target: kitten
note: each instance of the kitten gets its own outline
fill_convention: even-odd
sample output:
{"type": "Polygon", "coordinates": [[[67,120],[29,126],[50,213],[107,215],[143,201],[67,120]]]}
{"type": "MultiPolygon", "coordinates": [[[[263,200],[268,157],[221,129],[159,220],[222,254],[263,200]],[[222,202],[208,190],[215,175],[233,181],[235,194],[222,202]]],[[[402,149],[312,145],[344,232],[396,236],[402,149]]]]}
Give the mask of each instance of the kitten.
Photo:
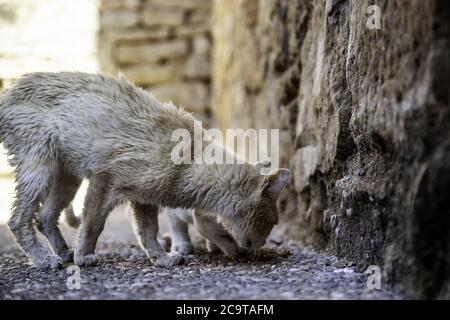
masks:
{"type": "Polygon", "coordinates": [[[160,266],[171,266],[181,263],[182,255],[174,252],[167,254],[157,241],[158,227],[157,215],[159,206],[196,209],[214,214],[240,247],[250,250],[260,247],[278,220],[276,200],[289,178],[289,169],[277,169],[267,176],[261,175],[259,165],[245,164],[175,164],[170,155],[177,142],[170,139],[175,129],[185,129],[194,137],[194,127],[199,130],[200,124],[188,113],[170,104],[162,104],[146,92],[132,85],[123,78],[116,79],[109,76],[80,73],[61,72],[57,73],[36,73],[25,75],[9,90],[5,91],[0,101],[0,140],[8,150],[11,165],[15,167],[16,197],[8,224],[18,243],[37,268],[59,268],[64,261],[70,261],[72,255],[57,226],[58,218],[62,210],[70,204],[83,178],[87,178],[89,182],[74,260],[78,266],[90,266],[97,262],[95,251],[97,240],[103,229],[108,214],[119,204],[126,201],[132,206],[139,242],[153,263],[160,266]],[[48,239],[56,255],[50,254],[38,239],[33,226],[36,218],[39,229],[48,239]]]}
{"type": "Polygon", "coordinates": [[[167,223],[169,228],[171,241],[171,250],[184,255],[189,254],[193,252],[193,246],[188,231],[188,224],[194,225],[199,234],[206,240],[206,247],[209,252],[221,252],[231,258],[236,258],[246,253],[246,251],[238,246],[236,242],[217,220],[214,216],[210,216],[205,214],[201,214],[196,210],[178,209],[164,208],[163,213],[167,219],[167,223]]]}

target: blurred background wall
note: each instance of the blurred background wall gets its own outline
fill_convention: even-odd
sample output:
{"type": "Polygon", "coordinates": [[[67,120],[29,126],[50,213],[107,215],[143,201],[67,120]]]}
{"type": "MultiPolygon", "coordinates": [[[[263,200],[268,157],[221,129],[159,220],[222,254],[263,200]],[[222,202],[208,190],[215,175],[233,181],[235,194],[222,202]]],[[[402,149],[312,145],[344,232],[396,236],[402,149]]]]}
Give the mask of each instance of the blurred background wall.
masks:
{"type": "Polygon", "coordinates": [[[102,70],[111,73],[121,72],[138,85],[149,90],[159,99],[163,101],[171,101],[195,113],[198,118],[207,122],[210,118],[211,104],[211,22],[212,0],[149,0],[145,1],[135,0],[100,0],[99,5],[99,36],[98,41],[99,63],[102,70]]]}
{"type": "Polygon", "coordinates": [[[97,52],[96,48],[97,30],[97,8],[96,1],[88,0],[71,1],[67,0],[24,0],[18,1],[0,0],[0,81],[5,87],[12,80],[24,73],[36,71],[80,70],[91,72],[97,71],[97,52]]]}
{"type": "MultiPolygon", "coordinates": [[[[18,1],[8,0],[0,0],[0,89],[10,87],[14,81],[24,73],[39,71],[61,71],[66,70],[92,72],[98,72],[97,53],[97,27],[98,23],[97,2],[92,0],[22,0],[18,1]]],[[[11,169],[7,163],[4,149],[0,146],[0,224],[6,222],[9,215],[14,187],[11,169]]],[[[81,211],[82,203],[82,196],[81,192],[75,204],[76,209],[81,211]]]]}

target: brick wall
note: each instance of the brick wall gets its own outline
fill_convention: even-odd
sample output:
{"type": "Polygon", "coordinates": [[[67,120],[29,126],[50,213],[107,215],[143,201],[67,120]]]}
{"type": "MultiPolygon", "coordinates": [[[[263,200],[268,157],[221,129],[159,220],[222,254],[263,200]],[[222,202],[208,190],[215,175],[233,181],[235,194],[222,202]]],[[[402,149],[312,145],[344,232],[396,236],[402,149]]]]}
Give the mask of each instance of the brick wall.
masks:
{"type": "Polygon", "coordinates": [[[98,42],[99,62],[101,70],[112,73],[122,72],[132,81],[142,87],[148,89],[159,99],[163,101],[171,100],[175,103],[194,113],[200,119],[209,119],[210,109],[210,54],[211,48],[210,23],[212,0],[100,0],[99,17],[100,24],[98,42]]]}

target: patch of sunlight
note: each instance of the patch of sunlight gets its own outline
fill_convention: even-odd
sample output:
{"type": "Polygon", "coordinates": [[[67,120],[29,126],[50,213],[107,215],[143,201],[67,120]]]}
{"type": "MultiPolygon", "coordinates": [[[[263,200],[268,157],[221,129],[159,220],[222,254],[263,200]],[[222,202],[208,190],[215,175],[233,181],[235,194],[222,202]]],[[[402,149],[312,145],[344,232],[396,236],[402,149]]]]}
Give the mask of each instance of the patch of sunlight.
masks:
{"type": "Polygon", "coordinates": [[[84,200],[89,182],[87,180],[83,180],[83,181],[72,203],[73,208],[75,213],[75,215],[80,216],[83,208],[84,206],[84,200]]]}
{"type": "Polygon", "coordinates": [[[13,79],[24,73],[38,71],[51,71],[72,70],[92,72],[97,71],[96,45],[97,25],[97,0],[24,0],[18,1],[0,0],[0,56],[0,78],[13,79]]]}
{"type": "MultiPolygon", "coordinates": [[[[14,188],[15,186],[14,181],[11,177],[0,177],[0,195],[1,193],[0,201],[0,224],[4,224],[7,222],[11,212],[11,208],[14,198],[14,188]]],[[[83,181],[83,182],[72,204],[76,215],[80,215],[83,207],[84,199],[86,192],[88,181],[83,181]]]]}
{"type": "Polygon", "coordinates": [[[0,224],[5,224],[9,218],[11,207],[13,201],[14,189],[14,179],[10,178],[3,176],[4,177],[0,177],[0,195],[1,193],[0,202],[0,224]]]}

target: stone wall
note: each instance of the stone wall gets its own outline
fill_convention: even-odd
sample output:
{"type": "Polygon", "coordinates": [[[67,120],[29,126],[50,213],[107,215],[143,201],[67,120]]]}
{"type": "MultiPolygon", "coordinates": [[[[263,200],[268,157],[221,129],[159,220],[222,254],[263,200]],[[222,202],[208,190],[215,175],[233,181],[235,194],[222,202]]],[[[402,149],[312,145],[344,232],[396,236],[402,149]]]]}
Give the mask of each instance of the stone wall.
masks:
{"type": "Polygon", "coordinates": [[[450,195],[450,113],[449,98],[450,76],[450,5],[444,0],[423,1],[281,0],[216,0],[214,10],[214,36],[213,113],[222,127],[281,128],[282,163],[293,170],[293,179],[280,204],[284,214],[282,226],[287,236],[300,240],[303,244],[330,251],[355,263],[362,270],[373,264],[381,267],[384,279],[423,297],[450,297],[449,275],[450,265],[450,195]],[[369,5],[378,5],[381,13],[381,29],[367,28],[369,5]]]}
{"type": "Polygon", "coordinates": [[[208,0],[101,0],[99,14],[100,21],[99,40],[99,61],[101,70],[112,73],[121,72],[138,85],[150,90],[156,97],[163,101],[171,101],[195,113],[200,119],[208,119],[210,112],[210,56],[211,46],[210,25],[212,1],[208,0]]]}

